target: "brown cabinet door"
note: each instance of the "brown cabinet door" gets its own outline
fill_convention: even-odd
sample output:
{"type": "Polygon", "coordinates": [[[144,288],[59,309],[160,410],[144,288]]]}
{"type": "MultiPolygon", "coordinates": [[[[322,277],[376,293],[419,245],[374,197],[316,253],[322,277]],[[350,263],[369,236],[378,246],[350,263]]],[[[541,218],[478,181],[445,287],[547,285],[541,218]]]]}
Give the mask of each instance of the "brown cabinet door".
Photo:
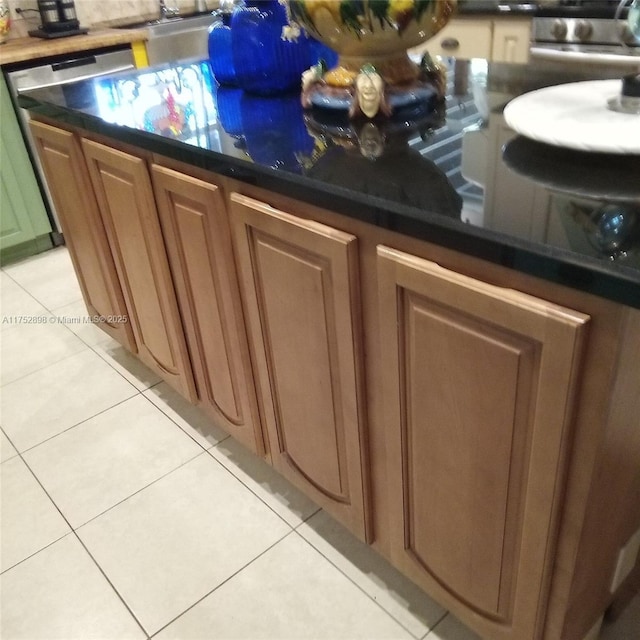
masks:
{"type": "Polygon", "coordinates": [[[571,419],[572,394],[579,365],[582,340],[588,317],[512,290],[501,289],[445,269],[436,264],[383,246],[377,247],[384,399],[392,501],[392,558],[395,564],[430,592],[444,595],[443,602],[484,636],[522,640],[540,637],[548,574],[553,562],[554,543],[571,419]]]}
{"type": "Polygon", "coordinates": [[[133,352],[137,352],[131,324],[113,260],[78,139],[70,132],[32,120],[30,126],[56,209],[59,215],[66,242],[79,282],[89,315],[101,319],[95,324],[133,352]]]}
{"type": "Polygon", "coordinates": [[[192,359],[199,399],[204,408],[213,414],[218,424],[256,453],[264,456],[264,446],[250,362],[224,199],[216,186],[170,169],[153,165],[152,178],[172,272],[192,359]]]}
{"type": "Polygon", "coordinates": [[[84,138],[82,144],[97,200],[102,216],[132,322],[140,359],[155,371],[184,396],[192,401],[196,399],[195,387],[182,326],[157,213],[150,180],[144,160],[84,138]]]}
{"type": "Polygon", "coordinates": [[[249,326],[249,337],[255,361],[273,466],[363,539],[367,537],[366,514],[364,394],[362,374],[361,332],[356,238],[333,228],[287,214],[248,197],[231,194],[231,220],[249,326]]]}

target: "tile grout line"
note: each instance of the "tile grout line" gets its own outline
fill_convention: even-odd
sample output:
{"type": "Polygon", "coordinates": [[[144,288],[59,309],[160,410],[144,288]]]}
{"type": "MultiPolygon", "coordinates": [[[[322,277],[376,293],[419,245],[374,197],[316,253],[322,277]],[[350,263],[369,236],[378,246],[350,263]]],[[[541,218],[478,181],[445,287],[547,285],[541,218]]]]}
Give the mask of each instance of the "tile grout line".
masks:
{"type": "MultiPolygon", "coordinates": [[[[159,384],[162,380],[142,390],[139,389],[120,371],[102,354],[98,350],[101,343],[95,344],[89,344],[83,341],[80,337],[76,336],[80,340],[96,355],[101,358],[101,360],[107,364],[119,375],[127,382],[132,385],[135,389],[141,393],[159,384]]],[[[124,346],[118,343],[129,355],[130,353],[124,346]]],[[[112,337],[105,333],[106,338],[112,337]]],[[[134,357],[134,354],[130,354],[134,357]]]]}
{"type": "MultiPolygon", "coordinates": [[[[401,622],[381,605],[326,555],[300,534],[298,528],[319,512],[319,508],[301,521],[297,526],[292,526],[249,486],[214,456],[210,451],[232,436],[228,435],[207,449],[165,412],[146,396],[145,392],[161,383],[161,381],[142,390],[129,381],[107,358],[97,351],[100,344],[91,344],[70,329],[66,323],[60,322],[68,331],[107,364],[136,390],[135,394],[92,416],[73,425],[61,432],[20,453],[6,433],[5,435],[17,453],[6,461],[19,456],[23,462],[70,529],[70,531],[2,572],[8,571],[64,538],[72,532],[112,589],[136,622],[148,640],[154,637],[175,622],[234,577],[289,536],[294,533],[319,555],[330,563],[342,575],[414,638],[418,640],[425,640],[444,620],[450,613],[446,611],[424,635],[418,638],[401,622]],[[148,633],[134,614],[76,531],[105,514],[202,455],[206,453],[228,473],[283,521],[291,530],[200,598],[172,620],[152,634],[148,633]],[[22,455],[36,448],[42,444],[135,397],[141,394],[148,402],[176,425],[185,435],[202,448],[201,452],[151,482],[77,527],[73,527],[53,500],[22,455]]],[[[25,293],[44,308],[52,316],[59,318],[57,314],[3,269],[1,270],[25,293]]],[[[47,366],[56,365],[78,353],[64,357],[47,366]]],[[[2,386],[22,379],[31,374],[26,374],[2,386]]],[[[71,304],[83,298],[66,303],[71,304]]]]}
{"type": "MultiPolygon", "coordinates": [[[[42,306],[50,313],[57,318],[61,317],[56,313],[55,313],[54,309],[59,309],[77,302],[82,301],[84,302],[84,297],[83,299],[82,295],[80,297],[69,301],[62,305],[51,308],[49,307],[43,302],[39,300],[33,296],[38,302],[42,306]]],[[[68,328],[67,324],[63,322],[58,323],[68,328]]]]}
{"type": "MultiPolygon", "coordinates": [[[[142,625],[134,614],[118,591],[78,534],[78,530],[98,518],[142,491],[206,453],[206,449],[156,479],[89,520],[74,528],[55,501],[53,499],[30,466],[19,451],[16,456],[20,458],[43,491],[70,529],[69,532],[23,559],[11,567],[7,568],[3,573],[17,566],[46,548],[54,544],[68,535],[73,533],[92,560],[134,619],[145,635],[148,640],[151,636],[142,625]]],[[[291,530],[275,543],[275,544],[292,532],[291,530]]]]}
{"type": "Polygon", "coordinates": [[[164,473],[144,486],[138,489],[124,498],[115,503],[98,514],[92,517],[88,520],[77,526],[74,531],[78,530],[114,509],[138,494],[147,489],[186,465],[189,464],[204,454],[203,450],[187,460],[184,461],[174,468],[164,473]]]}
{"type": "MultiPolygon", "coordinates": [[[[51,543],[47,547],[72,533],[73,533],[99,570],[140,627],[148,640],[179,618],[220,587],[295,531],[292,526],[277,514],[290,529],[286,533],[263,551],[240,568],[207,593],[192,604],[175,618],[153,634],[149,634],[139,621],[85,544],[77,531],[83,527],[108,512],[182,467],[203,455],[209,452],[204,450],[177,467],[166,473],[89,520],[74,528],[63,513],[24,459],[22,460],[54,506],[71,530],[59,539],[51,543]]],[[[208,456],[230,473],[217,459],[210,455],[208,456]]],[[[250,492],[268,507],[268,505],[251,491],[250,492]]],[[[238,481],[249,490],[240,480],[231,474],[234,479],[238,481]]],[[[43,549],[39,549],[28,557],[32,557],[43,549]]],[[[26,558],[17,563],[14,567],[28,559],[26,558]]],[[[18,456],[23,457],[18,452],[18,456]]]]}
{"type": "MultiPolygon", "coordinates": [[[[293,528],[297,531],[298,528],[305,524],[312,518],[321,511],[322,511],[322,508],[318,506],[318,508],[312,513],[301,521],[301,522],[293,528]]],[[[315,502],[313,503],[316,507],[317,506],[315,502]]]]}
{"type": "MultiPolygon", "coordinates": [[[[382,610],[386,615],[390,617],[409,634],[409,635],[417,640],[422,640],[425,636],[418,637],[413,633],[399,620],[390,612],[386,609],[361,586],[357,583],[335,563],[320,550],[308,540],[302,536],[296,527],[294,531],[298,536],[318,554],[332,565],[342,575],[370,600],[382,610]]],[[[442,619],[442,617],[434,626],[427,631],[427,634],[431,632],[433,628],[439,624],[442,619]]],[[[447,615],[448,611],[444,613],[443,618],[447,615]]]]}
{"type": "Polygon", "coordinates": [[[295,532],[293,528],[284,535],[236,571],[230,575],[208,592],[197,600],[186,609],[162,627],[149,636],[149,638],[153,638],[175,622],[221,587],[232,579],[273,548],[295,532]]]}
{"type": "Polygon", "coordinates": [[[450,615],[451,615],[449,611],[446,611],[444,614],[435,624],[420,640],[428,640],[428,638],[446,618],[450,615]]]}
{"type": "Polygon", "coordinates": [[[12,440],[9,439],[12,444],[20,456],[29,452],[35,449],[41,445],[52,440],[57,437],[74,429],[112,409],[136,397],[136,395],[141,395],[141,392],[136,390],[137,392],[130,396],[117,402],[114,404],[76,423],[30,447],[21,451],[14,445],[12,440]]]}
{"type": "MultiPolygon", "coordinates": [[[[11,277],[10,275],[3,271],[7,277],[9,277],[12,283],[19,287],[23,293],[27,295],[39,305],[48,313],[58,318],[60,317],[54,310],[73,304],[80,301],[84,301],[80,289],[80,297],[71,300],[62,305],[51,308],[38,298],[18,281],[11,277]]],[[[62,322],[57,323],[66,326],[68,325],[62,322]]],[[[45,315],[43,314],[33,314],[36,315],[45,315]]],[[[77,278],[74,272],[74,276],[77,278]]]]}
{"type": "Polygon", "coordinates": [[[285,518],[281,515],[247,484],[242,479],[237,476],[220,461],[216,457],[212,455],[211,450],[217,447],[218,443],[205,452],[210,456],[210,457],[246,489],[268,508],[288,526],[294,531],[298,525],[295,527],[285,520],[285,518]]]}
{"type": "MultiPolygon", "coordinates": [[[[324,558],[346,578],[388,615],[395,621],[416,640],[420,640],[427,635],[419,637],[414,634],[399,620],[388,611],[327,556],[299,533],[298,528],[307,522],[322,509],[320,507],[294,527],[290,524],[267,503],[258,495],[240,478],[239,478],[221,462],[211,454],[210,450],[206,450],[208,454],[229,473],[252,493],[256,497],[287,524],[306,543],[315,551],[324,558]]],[[[428,635],[446,616],[448,612],[446,610],[443,615],[427,632],[428,635]]]]}
{"type": "MultiPolygon", "coordinates": [[[[106,363],[119,375],[140,392],[140,390],[132,383],[108,360],[97,350],[101,343],[93,344],[88,342],[76,333],[64,322],[56,322],[55,325],[61,325],[83,344],[106,363]]],[[[46,304],[32,294],[6,272],[4,273],[14,282],[28,295],[45,309],[48,313],[56,318],[61,317],[55,313],[54,309],[50,309],[46,304]]],[[[81,295],[79,298],[73,300],[62,306],[67,306],[67,304],[72,304],[79,301],[84,301],[81,295]]],[[[57,364],[67,358],[65,357],[50,364],[57,364]]],[[[111,336],[105,332],[105,338],[111,338],[111,336]]],[[[21,379],[31,374],[27,374],[17,379],[21,379]]],[[[40,371],[46,367],[42,367],[36,371],[40,371]]],[[[75,272],[73,272],[75,277],[77,278],[75,272]]],[[[57,306],[55,309],[62,308],[57,306]]],[[[150,388],[156,385],[151,385],[150,388]]]]}
{"type": "Polygon", "coordinates": [[[16,285],[22,292],[28,296],[39,305],[48,312],[54,315],[52,311],[51,311],[37,298],[29,291],[23,287],[21,283],[20,283],[14,279],[8,274],[3,270],[1,271],[10,279],[12,283],[16,285]]]}
{"type": "Polygon", "coordinates": [[[133,618],[142,631],[146,639],[149,640],[150,635],[143,626],[118,590],[111,581],[103,569],[78,534],[76,530],[71,531],[93,562],[122,603],[123,605],[133,618]]]}
{"type": "MultiPolygon", "coordinates": [[[[231,437],[230,435],[225,433],[225,437],[217,441],[207,449],[191,434],[181,427],[182,426],[165,411],[157,405],[147,396],[145,394],[151,387],[140,393],[155,409],[156,409],[172,422],[181,430],[183,434],[190,438],[193,442],[202,448],[206,452],[215,447],[226,440],[231,437]]],[[[216,424],[212,426],[218,428],[216,424]]],[[[194,426],[192,428],[197,431],[194,426]]],[[[162,382],[156,384],[162,384],[162,382]]]]}
{"type": "MultiPolygon", "coordinates": [[[[142,626],[114,586],[84,543],[78,532],[83,527],[105,514],[174,472],[198,458],[204,454],[209,454],[209,457],[237,481],[282,521],[290,529],[284,535],[263,551],[228,577],[214,588],[191,605],[166,625],[154,633],[153,635],[158,633],[167,626],[171,624],[189,610],[195,606],[214,591],[247,567],[253,562],[275,546],[296,530],[282,517],[276,512],[244,483],[238,478],[207,450],[203,448],[201,452],[151,482],[83,523],[74,528],[64,515],[58,506],[19,452],[17,455],[22,458],[22,460],[43,490],[49,499],[63,518],[71,530],[59,539],[73,533],[82,545],[118,596],[123,602],[145,634],[147,638],[152,637],[142,626]]],[[[28,556],[31,557],[43,549],[41,549],[28,556]]],[[[25,558],[15,565],[16,566],[29,558],[25,558]]],[[[156,408],[151,401],[146,399],[156,408]]],[[[181,429],[185,435],[189,435],[181,429]]],[[[220,443],[216,443],[213,448],[220,443]]]]}
{"type": "Polygon", "coordinates": [[[58,365],[62,362],[68,359],[78,355],[82,353],[87,349],[87,347],[83,342],[84,348],[74,353],[66,355],[35,370],[27,373],[7,382],[0,384],[0,390],[5,388],[14,383],[20,381],[29,376],[40,372],[49,367],[54,365],[58,365]]]}
{"type": "Polygon", "coordinates": [[[78,278],[70,258],[66,245],[61,245],[44,251],[9,264],[1,268],[1,271],[8,277],[26,293],[35,300],[42,306],[50,311],[49,307],[45,304],[32,293],[17,279],[11,275],[11,271],[15,271],[20,266],[40,260],[44,262],[48,259],[53,259],[52,253],[56,253],[55,257],[58,257],[58,254],[66,253],[70,264],[64,267],[69,272],[64,275],[72,275],[78,285],[80,296],[77,298],[68,302],[70,304],[82,299],[82,291],[79,286],[78,278]]]}
{"type": "MultiPolygon", "coordinates": [[[[290,524],[244,482],[238,477],[215,457],[211,454],[211,450],[226,440],[229,436],[213,445],[210,449],[206,449],[189,434],[184,431],[181,427],[150,400],[146,397],[142,391],[138,391],[138,394],[126,399],[95,415],[99,415],[118,405],[131,399],[137,395],[141,395],[155,408],[168,418],[188,437],[202,448],[201,452],[151,482],[83,523],[74,528],[61,511],[44,487],[24,458],[22,454],[34,449],[41,444],[62,434],[64,431],[23,452],[17,452],[16,456],[20,457],[43,490],[71,529],[70,533],[74,533],[94,562],[98,567],[105,577],[110,585],[117,591],[79,536],[77,530],[88,524],[97,518],[105,514],[137,494],[146,489],[197,458],[206,453],[230,475],[239,482],[285,523],[291,530],[267,549],[236,572],[192,605],[164,627],[153,634],[154,635],[171,624],[207,596],[258,558],[293,532],[297,533],[298,536],[317,553],[326,560],[365,595],[371,600],[383,611],[401,626],[408,633],[415,638],[417,637],[400,621],[388,611],[359,585],[337,565],[311,542],[302,536],[297,529],[309,520],[322,509],[319,508],[294,527],[290,524]]],[[[44,549],[65,537],[68,533],[30,555],[6,570],[13,568],[44,549]]],[[[449,612],[445,612],[442,617],[433,625],[421,639],[424,640],[444,619],[449,612]]],[[[65,430],[67,431],[83,424],[85,420],[65,430]]],[[[143,629],[148,638],[152,637],[143,629]]],[[[6,436],[10,443],[14,446],[10,438],[6,436]]],[[[136,618],[136,622],[141,626],[140,622],[136,618]]],[[[118,596],[122,601],[122,598],[118,592],[118,596]]]]}
{"type": "MultiPolygon", "coordinates": [[[[301,522],[294,527],[289,523],[247,485],[242,479],[238,477],[207,450],[207,453],[230,474],[237,480],[274,513],[279,517],[307,544],[317,553],[325,559],[364,594],[389,616],[395,621],[416,640],[420,640],[426,636],[419,637],[414,634],[399,620],[388,611],[329,558],[299,533],[298,528],[309,520],[321,510],[320,507],[301,522]]],[[[449,612],[445,612],[442,617],[427,632],[427,634],[431,632],[449,612]]]]}
{"type": "MultiPolygon", "coordinates": [[[[81,425],[85,422],[119,405],[132,399],[137,395],[144,395],[140,392],[124,400],[84,420],[53,436],[22,452],[18,451],[12,441],[7,437],[9,441],[16,450],[17,454],[1,463],[3,464],[16,457],[20,457],[22,461],[36,479],[48,497],[74,532],[118,506],[130,498],[151,486],[180,468],[190,463],[208,451],[204,449],[172,469],[171,469],[156,478],[98,514],[74,528],[60,510],[57,504],[45,489],[35,473],[24,458],[22,453],[27,453],[35,449],[41,445],[81,425]]],[[[184,435],[188,435],[183,431],[184,435]]]]}
{"type": "Polygon", "coordinates": [[[6,270],[7,267],[12,268],[10,267],[16,266],[23,263],[21,260],[17,262],[12,264],[7,265],[6,267],[2,267],[1,271],[15,284],[18,286],[26,293],[44,307],[41,302],[32,294],[17,280],[8,272],[6,270]]]}
{"type": "Polygon", "coordinates": [[[20,456],[20,453],[9,436],[7,434],[5,430],[5,429],[0,426],[0,430],[9,443],[13,448],[15,452],[16,453],[12,456],[3,461],[0,464],[3,464],[16,457],[20,456]]]}
{"type": "MultiPolygon", "coordinates": [[[[70,529],[69,533],[43,548],[48,547],[71,534],[74,535],[99,571],[105,579],[125,608],[129,612],[148,640],[150,636],[149,635],[119,592],[115,587],[102,568],[91,553],[67,518],[53,499],[39,479],[23,457],[19,454],[20,458],[43,491],[70,529]]],[[[43,549],[41,549],[28,557],[33,557],[43,549]]],[[[14,567],[26,560],[25,558],[19,563],[17,563],[14,567]]]]}
{"type": "MultiPolygon", "coordinates": [[[[38,549],[32,553],[18,561],[14,564],[1,571],[0,574],[1,576],[17,567],[28,560],[32,558],[41,552],[50,547],[74,532],[71,528],[69,530],[59,537],[43,546],[42,548],[38,549]]],[[[69,523],[65,520],[66,524],[70,527],[69,523]]],[[[57,507],[54,502],[54,505],[58,511],[57,507]]]]}
{"type": "MultiPolygon", "coordinates": [[[[19,457],[70,529],[67,534],[32,554],[7,570],[16,566],[72,533],[82,546],[93,562],[142,631],[147,639],[151,637],[120,594],[78,534],[77,530],[101,516],[185,465],[191,462],[205,453],[248,490],[287,525],[289,531],[252,560],[244,565],[174,619],[153,634],[155,635],[179,618],[209,595],[279,543],[294,532],[294,528],[278,514],[263,500],[219,461],[200,443],[159,407],[152,402],[143,392],[156,385],[150,386],[143,390],[137,388],[101,354],[97,350],[99,344],[89,344],[74,332],[64,323],[58,323],[63,325],[69,332],[106,363],[133,387],[137,393],[84,420],[22,452],[17,449],[9,437],[5,435],[17,453],[14,457],[19,457]],[[22,455],[48,441],[121,404],[135,397],[137,395],[142,395],[148,402],[176,425],[179,429],[203,450],[177,467],[157,478],[153,481],[76,528],[72,526],[35,474],[22,455]]],[[[6,272],[6,275],[14,282],[28,295],[45,309],[52,316],[59,317],[54,311],[34,296],[6,272]]],[[[227,433],[227,437],[216,442],[211,449],[230,437],[227,433]]],[[[68,358],[64,357],[52,364],[56,364],[68,358]]],[[[46,367],[42,367],[39,371],[46,367]]],[[[75,354],[66,357],[71,357],[75,354]]]]}

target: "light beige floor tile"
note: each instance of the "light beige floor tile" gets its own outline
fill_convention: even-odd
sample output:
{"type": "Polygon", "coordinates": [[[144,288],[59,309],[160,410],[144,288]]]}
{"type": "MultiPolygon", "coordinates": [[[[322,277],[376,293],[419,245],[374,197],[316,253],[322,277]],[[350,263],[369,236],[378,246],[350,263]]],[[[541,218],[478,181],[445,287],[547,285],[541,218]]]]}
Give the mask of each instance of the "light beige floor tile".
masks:
{"type": "Polygon", "coordinates": [[[5,268],[5,272],[44,306],[49,310],[60,307],[83,297],[66,247],[59,247],[5,268]]]}
{"type": "Polygon", "coordinates": [[[41,316],[34,316],[34,323],[28,322],[18,324],[0,333],[0,384],[4,385],[86,349],[88,347],[63,325],[57,323],[57,318],[51,314],[41,316]]]}
{"type": "Polygon", "coordinates": [[[472,631],[450,613],[425,637],[425,640],[481,640],[479,636],[472,631]]]}
{"type": "Polygon", "coordinates": [[[18,454],[17,452],[3,431],[0,430],[0,463],[6,461],[18,454]]]}
{"type": "Polygon", "coordinates": [[[93,350],[106,362],[141,392],[160,382],[161,378],[147,367],[136,357],[123,347],[115,340],[110,337],[105,341],[92,346],[93,350]]]}
{"type": "Polygon", "coordinates": [[[602,627],[601,631],[600,640],[637,640],[640,636],[640,594],[638,594],[628,605],[617,620],[611,623],[605,622],[602,627]]]}
{"type": "Polygon", "coordinates": [[[83,299],[81,299],[52,310],[52,313],[57,316],[64,325],[86,344],[91,346],[101,344],[111,340],[110,336],[95,325],[89,321],[89,315],[83,299]]]}
{"type": "Polygon", "coordinates": [[[125,380],[89,348],[82,352],[2,387],[2,427],[17,449],[22,452],[98,413],[136,394],[136,389],[125,380]]]}
{"type": "Polygon", "coordinates": [[[42,315],[48,313],[46,309],[34,298],[23,289],[5,273],[1,271],[0,276],[0,330],[4,330],[13,326],[23,317],[30,317],[42,315]]]}
{"type": "Polygon", "coordinates": [[[385,560],[368,546],[359,540],[324,511],[320,511],[296,530],[319,551],[416,637],[421,637],[436,625],[446,615],[446,610],[437,604],[415,585],[403,576],[385,560]]]}
{"type": "Polygon", "coordinates": [[[72,526],[76,528],[201,453],[202,449],[144,397],[137,395],[32,449],[24,455],[25,460],[72,526]]]}
{"type": "Polygon", "coordinates": [[[0,637],[10,640],[136,640],[145,638],[144,634],[74,535],[70,534],[7,572],[1,576],[2,589],[0,637]]]}
{"type": "Polygon", "coordinates": [[[234,475],[293,527],[297,526],[313,514],[319,510],[318,506],[309,499],[288,481],[270,467],[267,463],[250,452],[231,438],[211,449],[210,453],[234,475]]]}
{"type": "Polygon", "coordinates": [[[266,640],[304,639],[331,640],[381,639],[408,640],[413,637],[315,550],[294,533],[272,548],[157,635],[157,640],[191,640],[212,638],[266,640]]]}
{"type": "Polygon", "coordinates": [[[154,633],[289,532],[289,527],[205,452],[198,457],[79,529],[78,533],[91,553],[148,633],[154,633]]]}
{"type": "Polygon", "coordinates": [[[166,383],[163,382],[144,392],[146,397],[181,428],[205,449],[209,449],[219,442],[229,437],[227,433],[213,425],[211,419],[200,409],[192,405],[166,383]]]}
{"type": "Polygon", "coordinates": [[[0,468],[2,487],[0,494],[0,570],[4,571],[32,555],[70,532],[70,528],[25,464],[18,456],[3,463],[0,468]]]}

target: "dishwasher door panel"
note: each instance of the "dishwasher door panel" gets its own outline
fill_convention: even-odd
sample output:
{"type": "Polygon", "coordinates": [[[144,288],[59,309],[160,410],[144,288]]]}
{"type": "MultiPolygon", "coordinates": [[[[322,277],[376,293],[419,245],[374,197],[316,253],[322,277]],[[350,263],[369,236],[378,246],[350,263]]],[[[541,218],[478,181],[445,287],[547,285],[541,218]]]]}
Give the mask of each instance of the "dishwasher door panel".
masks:
{"type": "Polygon", "coordinates": [[[34,169],[38,180],[44,203],[54,229],[52,236],[54,244],[62,244],[61,226],[44,174],[29,127],[29,114],[27,110],[18,107],[16,103],[17,96],[23,92],[36,89],[47,88],[51,91],[61,92],[79,108],[93,100],[93,96],[83,96],[82,92],[87,90],[85,86],[80,90],[74,82],[102,76],[135,68],[132,50],[128,47],[114,50],[84,52],[71,55],[63,59],[57,58],[53,62],[31,66],[25,63],[11,67],[5,73],[7,84],[34,169]]]}

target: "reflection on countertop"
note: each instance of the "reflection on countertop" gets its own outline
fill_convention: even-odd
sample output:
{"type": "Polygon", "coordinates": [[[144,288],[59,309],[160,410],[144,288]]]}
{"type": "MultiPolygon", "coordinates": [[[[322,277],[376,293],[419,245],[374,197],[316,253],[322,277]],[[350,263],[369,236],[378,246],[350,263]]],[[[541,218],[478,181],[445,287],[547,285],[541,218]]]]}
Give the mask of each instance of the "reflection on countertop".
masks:
{"type": "MultiPolygon", "coordinates": [[[[447,96],[439,117],[419,126],[409,118],[398,122],[398,131],[389,130],[389,125],[375,121],[369,126],[316,125],[312,113],[303,111],[297,93],[267,98],[251,96],[238,89],[217,87],[207,61],[169,64],[74,84],[63,93],[52,90],[35,91],[20,98],[23,104],[37,112],[225,175],[259,185],[381,226],[460,249],[483,258],[504,263],[507,255],[511,264],[553,278],[566,278],[565,264],[589,274],[576,285],[596,288],[598,293],[633,304],[634,290],[640,305],[640,267],[632,233],[620,250],[610,251],[611,243],[583,242],[585,211],[617,203],[619,193],[593,195],[584,190],[595,183],[588,176],[609,169],[609,160],[595,153],[589,158],[593,171],[573,172],[574,179],[585,183],[546,184],[534,174],[546,166],[547,158],[526,152],[524,163],[531,176],[508,167],[520,142],[503,158],[502,149],[514,136],[502,119],[502,108],[510,99],[526,91],[559,82],[558,72],[518,65],[490,64],[483,60],[450,61],[447,96]],[[559,203],[559,195],[576,203],[570,216],[559,203]]],[[[623,183],[627,178],[627,202],[640,203],[640,186],[634,189],[632,175],[640,175],[640,156],[629,156],[615,165],[623,183]]],[[[567,167],[587,161],[566,156],[567,167]]],[[[563,81],[583,79],[564,73],[563,81]]],[[[560,180],[560,169],[553,174],[560,180]]]]}

